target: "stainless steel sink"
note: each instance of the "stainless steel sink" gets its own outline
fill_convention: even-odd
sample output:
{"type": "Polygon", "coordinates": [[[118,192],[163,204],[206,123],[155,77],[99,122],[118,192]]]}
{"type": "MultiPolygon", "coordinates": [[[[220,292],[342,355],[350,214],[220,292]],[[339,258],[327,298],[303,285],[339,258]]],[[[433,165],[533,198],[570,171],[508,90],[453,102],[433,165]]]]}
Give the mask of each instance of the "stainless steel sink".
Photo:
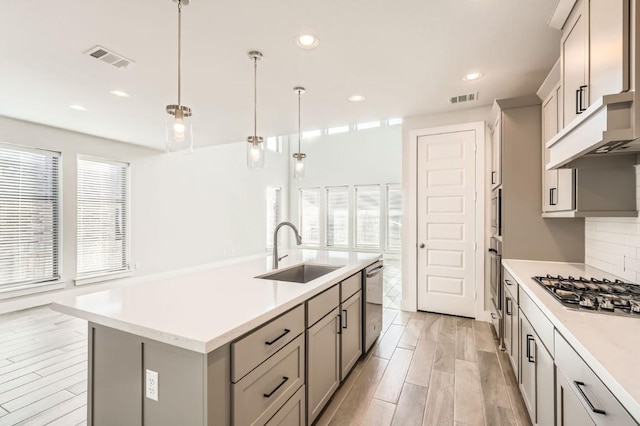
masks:
{"type": "Polygon", "coordinates": [[[286,269],[273,271],[269,273],[255,277],[262,279],[281,281],[300,283],[306,283],[330,273],[342,267],[339,265],[323,265],[303,263],[286,269]]]}

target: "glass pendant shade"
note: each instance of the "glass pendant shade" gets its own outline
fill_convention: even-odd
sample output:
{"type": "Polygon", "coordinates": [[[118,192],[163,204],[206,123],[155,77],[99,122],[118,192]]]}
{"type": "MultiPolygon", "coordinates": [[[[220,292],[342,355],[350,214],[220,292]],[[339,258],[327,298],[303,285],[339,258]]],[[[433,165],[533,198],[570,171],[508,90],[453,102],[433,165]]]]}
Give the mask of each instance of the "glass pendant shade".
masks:
{"type": "Polygon", "coordinates": [[[265,156],[263,138],[259,136],[255,137],[251,136],[247,138],[247,167],[252,170],[261,170],[264,168],[265,160],[265,156]]]}
{"type": "Polygon", "coordinates": [[[304,159],[306,155],[302,153],[293,154],[294,159],[293,176],[294,180],[301,180],[305,179],[306,175],[306,169],[304,159]]]}
{"type": "Polygon", "coordinates": [[[191,121],[192,122],[190,110],[185,106],[171,106],[167,107],[166,142],[166,148],[168,152],[184,152],[189,153],[193,152],[193,137],[191,121]],[[176,107],[170,112],[171,107],[176,107]]]}

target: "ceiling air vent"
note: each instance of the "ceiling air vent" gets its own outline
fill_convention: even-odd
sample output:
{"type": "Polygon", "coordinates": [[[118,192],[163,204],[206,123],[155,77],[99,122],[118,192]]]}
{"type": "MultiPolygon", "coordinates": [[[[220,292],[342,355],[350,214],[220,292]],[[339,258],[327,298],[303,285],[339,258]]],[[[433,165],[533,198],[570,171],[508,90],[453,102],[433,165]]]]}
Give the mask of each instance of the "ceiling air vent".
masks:
{"type": "Polygon", "coordinates": [[[90,56],[113,66],[117,68],[127,68],[131,64],[135,64],[135,62],[127,58],[108,49],[101,46],[95,46],[84,53],[90,56]]]}
{"type": "Polygon", "coordinates": [[[477,101],[478,99],[478,95],[477,91],[472,93],[455,96],[450,98],[450,103],[452,104],[456,104],[468,102],[477,101]]]}

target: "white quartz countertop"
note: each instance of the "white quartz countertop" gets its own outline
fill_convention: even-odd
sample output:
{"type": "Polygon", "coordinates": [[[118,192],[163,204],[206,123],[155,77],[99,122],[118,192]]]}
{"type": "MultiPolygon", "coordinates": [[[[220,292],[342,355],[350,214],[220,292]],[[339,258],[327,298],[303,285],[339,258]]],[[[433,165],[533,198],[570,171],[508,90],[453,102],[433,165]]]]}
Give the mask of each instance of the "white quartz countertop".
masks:
{"type": "Polygon", "coordinates": [[[557,275],[579,277],[588,277],[615,279],[618,277],[587,265],[574,263],[541,262],[517,260],[503,260],[503,265],[519,283],[521,289],[527,293],[564,337],[637,421],[640,420],[640,369],[639,365],[640,355],[640,318],[632,318],[572,310],[564,307],[538,283],[531,278],[535,276],[557,275]]]}
{"type": "Polygon", "coordinates": [[[299,304],[382,258],[380,254],[313,250],[287,250],[288,257],[280,262],[280,270],[302,262],[329,265],[341,265],[339,269],[305,284],[292,283],[253,278],[271,271],[271,255],[251,261],[174,276],[63,299],[52,304],[52,309],[102,325],[201,353],[209,353],[299,304]]]}

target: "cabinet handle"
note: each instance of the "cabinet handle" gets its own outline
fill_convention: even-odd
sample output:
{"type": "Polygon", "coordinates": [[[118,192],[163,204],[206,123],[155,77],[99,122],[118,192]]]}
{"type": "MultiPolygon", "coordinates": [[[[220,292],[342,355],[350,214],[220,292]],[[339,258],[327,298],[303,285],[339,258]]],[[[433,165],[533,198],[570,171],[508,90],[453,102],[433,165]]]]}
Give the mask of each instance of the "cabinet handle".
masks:
{"type": "Polygon", "coordinates": [[[584,386],[586,386],[584,382],[578,381],[573,381],[574,385],[575,385],[579,392],[587,403],[591,410],[595,413],[599,414],[606,415],[606,413],[603,409],[595,408],[587,396],[582,388],[584,386]]]}
{"type": "Polygon", "coordinates": [[[495,181],[495,177],[496,173],[497,172],[493,171],[491,173],[491,184],[495,184],[496,183],[495,181]]]}
{"type": "Polygon", "coordinates": [[[280,335],[274,339],[270,341],[265,342],[265,344],[270,346],[282,338],[286,335],[292,330],[288,329],[284,329],[284,332],[280,335]]]}
{"type": "Polygon", "coordinates": [[[557,188],[550,188],[550,192],[549,196],[550,196],[549,204],[552,206],[558,205],[557,204],[557,200],[555,203],[554,200],[554,192],[558,191],[557,190],[557,188]]]}
{"type": "Polygon", "coordinates": [[[510,297],[506,297],[506,314],[510,316],[512,315],[512,306],[511,304],[512,300],[510,297]]]}
{"type": "Polygon", "coordinates": [[[504,280],[506,284],[510,286],[513,285],[511,281],[508,279],[506,279],[504,280]]]}
{"type": "Polygon", "coordinates": [[[268,398],[269,398],[283,386],[289,379],[288,377],[284,376],[282,378],[282,382],[274,389],[271,392],[263,394],[263,397],[268,398]]]}
{"type": "Polygon", "coordinates": [[[531,363],[535,363],[535,359],[531,351],[531,348],[530,343],[533,342],[535,346],[535,340],[533,336],[527,333],[526,337],[527,341],[526,348],[526,356],[529,362],[531,363]]]}
{"type": "Polygon", "coordinates": [[[581,104],[581,99],[580,92],[581,94],[581,89],[577,89],[576,92],[575,106],[576,110],[576,115],[582,114],[580,109],[581,107],[580,102],[581,104]]]}
{"type": "Polygon", "coordinates": [[[588,109],[583,107],[587,104],[586,100],[584,103],[583,101],[586,94],[587,85],[581,85],[579,91],[580,89],[580,97],[579,108],[580,114],[588,109]]]}
{"type": "Polygon", "coordinates": [[[343,309],[344,319],[344,324],[342,328],[347,329],[348,327],[348,313],[346,309],[344,311],[343,309]]]}
{"type": "Polygon", "coordinates": [[[341,330],[342,326],[342,315],[338,314],[337,317],[337,334],[342,334],[341,330]]]}

